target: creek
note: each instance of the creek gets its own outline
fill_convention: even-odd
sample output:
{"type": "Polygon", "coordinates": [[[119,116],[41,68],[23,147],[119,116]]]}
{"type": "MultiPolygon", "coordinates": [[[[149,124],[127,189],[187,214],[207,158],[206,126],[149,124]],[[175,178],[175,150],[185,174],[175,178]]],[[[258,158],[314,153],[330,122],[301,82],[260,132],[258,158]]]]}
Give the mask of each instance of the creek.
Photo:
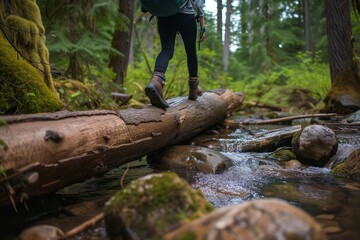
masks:
{"type": "MultiPolygon", "coordinates": [[[[251,139],[256,134],[284,127],[284,125],[267,125],[265,126],[250,126],[225,133],[219,133],[210,137],[219,140],[221,148],[220,152],[224,154],[232,160],[234,165],[220,174],[207,174],[192,172],[179,172],[180,176],[188,180],[193,188],[200,189],[211,204],[216,208],[240,203],[248,200],[264,198],[278,198],[286,200],[290,203],[306,211],[314,217],[322,224],[330,239],[360,239],[360,183],[334,176],[329,168],[305,167],[293,170],[285,167],[283,161],[272,158],[270,152],[241,152],[237,150],[239,145],[251,139]]],[[[105,174],[68,187],[60,191],[54,196],[49,196],[46,204],[50,206],[44,211],[33,210],[28,206],[30,210],[26,217],[14,217],[6,230],[2,230],[4,239],[14,239],[23,228],[36,224],[51,224],[57,226],[66,231],[78,224],[89,216],[101,211],[103,204],[115,191],[119,190],[122,183],[125,185],[129,182],[140,177],[158,171],[148,165],[145,158],[127,165],[119,167],[105,174]],[[81,206],[86,209],[76,213],[77,207],[71,206],[81,206]],[[122,177],[128,167],[128,171],[122,182],[122,177]]],[[[346,149],[360,147],[360,132],[336,132],[339,140],[340,149],[346,149]]],[[[90,229],[79,234],[71,239],[107,239],[103,220],[90,229]]],[[[1,222],[4,223],[4,213],[1,213],[1,222]]],[[[307,124],[305,121],[299,124],[307,124]]],[[[39,205],[35,205],[37,209],[39,205]]]]}

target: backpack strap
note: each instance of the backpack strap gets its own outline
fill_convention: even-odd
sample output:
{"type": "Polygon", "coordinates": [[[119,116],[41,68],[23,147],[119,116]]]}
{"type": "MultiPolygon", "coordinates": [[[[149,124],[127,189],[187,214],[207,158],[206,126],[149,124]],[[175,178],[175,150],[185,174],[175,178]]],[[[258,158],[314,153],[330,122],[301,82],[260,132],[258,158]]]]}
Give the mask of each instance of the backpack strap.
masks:
{"type": "Polygon", "coordinates": [[[195,0],[187,0],[190,1],[193,8],[196,13],[195,19],[196,18],[198,22],[199,20],[199,16],[200,18],[199,13],[200,15],[199,10],[197,6],[194,1],[195,0]]]}

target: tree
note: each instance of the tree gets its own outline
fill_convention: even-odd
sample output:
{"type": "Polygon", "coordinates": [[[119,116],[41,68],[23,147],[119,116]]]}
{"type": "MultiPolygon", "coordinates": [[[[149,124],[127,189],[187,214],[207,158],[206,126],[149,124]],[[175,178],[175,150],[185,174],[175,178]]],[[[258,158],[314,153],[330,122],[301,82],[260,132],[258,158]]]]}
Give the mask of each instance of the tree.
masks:
{"type": "Polygon", "coordinates": [[[123,17],[116,11],[116,5],[114,1],[88,0],[81,0],[77,1],[65,0],[60,3],[56,1],[52,1],[38,0],[37,2],[41,10],[45,27],[47,30],[47,45],[51,54],[50,59],[55,66],[61,66],[68,65],[64,75],[72,79],[84,81],[87,76],[93,75],[94,68],[101,73],[106,67],[109,54],[121,54],[111,46],[111,38],[115,25],[122,26],[124,21],[123,17]]]}
{"type": "Polygon", "coordinates": [[[230,42],[231,28],[231,20],[232,4],[232,0],[226,0],[226,12],[225,29],[225,33],[223,49],[223,71],[225,71],[226,72],[228,70],[229,62],[230,42]]]}
{"type": "Polygon", "coordinates": [[[305,34],[306,48],[306,52],[310,52],[312,48],[311,46],[310,29],[310,23],[309,12],[310,14],[309,7],[309,0],[303,0],[304,16],[304,30],[305,34]]]}
{"type": "Polygon", "coordinates": [[[329,59],[331,80],[332,86],[324,100],[326,104],[325,111],[343,112],[354,107],[356,108],[360,108],[360,86],[359,63],[356,57],[355,51],[353,47],[353,39],[351,22],[350,17],[350,0],[326,0],[326,4],[325,7],[327,20],[328,48],[329,59]]]}
{"type": "Polygon", "coordinates": [[[5,1],[0,1],[0,82],[0,114],[17,114],[50,111],[54,111],[60,109],[62,105],[54,90],[53,80],[50,72],[49,57],[48,50],[45,43],[45,29],[42,22],[39,6],[33,1],[14,1],[7,0],[5,1]]]}
{"type": "Polygon", "coordinates": [[[223,7],[222,0],[217,0],[217,35],[220,43],[222,43],[222,29],[223,31],[222,24],[223,24],[222,19],[222,13],[223,7]]]}
{"type": "Polygon", "coordinates": [[[113,34],[112,47],[122,53],[122,55],[111,55],[110,60],[109,67],[115,72],[116,76],[114,82],[122,86],[123,86],[124,82],[124,78],[126,77],[127,67],[129,62],[130,48],[132,40],[133,33],[134,13],[135,1],[129,1],[119,0],[119,5],[118,10],[120,14],[127,17],[127,24],[126,28],[122,27],[117,28],[113,34]]]}

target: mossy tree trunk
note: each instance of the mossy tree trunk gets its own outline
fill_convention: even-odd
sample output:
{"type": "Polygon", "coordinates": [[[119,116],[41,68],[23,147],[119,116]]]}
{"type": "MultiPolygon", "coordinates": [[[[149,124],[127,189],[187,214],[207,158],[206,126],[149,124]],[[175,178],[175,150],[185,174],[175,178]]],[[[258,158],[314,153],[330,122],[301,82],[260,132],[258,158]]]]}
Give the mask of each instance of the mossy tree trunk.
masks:
{"type": "Polygon", "coordinates": [[[325,99],[326,106],[325,111],[345,112],[347,109],[360,108],[360,79],[358,62],[354,51],[352,29],[350,15],[350,0],[326,0],[326,12],[327,22],[328,46],[330,69],[331,79],[332,85],[325,99]]]}
{"type": "Polygon", "coordinates": [[[45,31],[42,22],[39,8],[34,0],[0,0],[0,67],[0,114],[13,113],[28,113],[50,111],[55,111],[61,107],[61,103],[55,93],[54,84],[50,73],[49,54],[45,44],[45,31]]]}
{"type": "Polygon", "coordinates": [[[25,194],[30,197],[43,194],[108,171],[113,168],[139,158],[166,146],[183,142],[227,117],[243,100],[242,96],[226,90],[219,90],[205,93],[196,101],[187,100],[185,97],[168,100],[171,106],[167,111],[147,105],[144,109],[128,109],[116,112],[115,111],[61,112],[50,114],[40,114],[2,118],[7,122],[8,126],[0,126],[0,134],[2,141],[0,145],[0,165],[6,172],[6,177],[0,175],[0,189],[5,189],[8,193],[0,195],[0,205],[10,204],[9,197],[18,200],[25,194]]]}

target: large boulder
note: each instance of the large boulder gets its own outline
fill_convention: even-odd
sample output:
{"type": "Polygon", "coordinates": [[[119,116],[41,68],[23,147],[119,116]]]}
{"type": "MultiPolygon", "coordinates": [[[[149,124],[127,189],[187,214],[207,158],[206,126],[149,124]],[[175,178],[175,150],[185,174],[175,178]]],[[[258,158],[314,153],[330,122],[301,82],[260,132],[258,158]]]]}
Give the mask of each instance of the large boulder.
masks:
{"type": "Polygon", "coordinates": [[[312,209],[312,211],[327,212],[334,212],[340,210],[342,206],[344,198],[346,200],[346,196],[340,188],[330,184],[326,185],[321,181],[310,181],[306,180],[299,180],[292,183],[273,183],[262,189],[261,194],[265,197],[271,197],[276,196],[284,200],[304,206],[312,209]]]}
{"type": "Polygon", "coordinates": [[[328,238],[323,231],[321,225],[314,220],[310,215],[298,208],[291,205],[283,200],[274,199],[251,200],[242,204],[220,208],[205,216],[166,235],[165,239],[175,240],[176,239],[206,239],[210,240],[235,239],[257,240],[274,239],[293,240],[310,239],[323,240],[328,238]]]}
{"type": "Polygon", "coordinates": [[[209,204],[200,191],[192,189],[190,185],[184,180],[180,178],[174,173],[163,173],[161,174],[152,174],[136,180],[132,182],[110,199],[105,206],[105,214],[106,230],[110,239],[122,239],[126,240],[141,239],[158,239],[168,232],[192,220],[200,217],[213,210],[213,207],[209,204]]]}
{"type": "Polygon", "coordinates": [[[331,157],[335,155],[338,147],[338,140],[335,133],[329,128],[321,125],[311,125],[306,127],[299,133],[294,135],[292,142],[293,148],[298,160],[299,160],[305,164],[315,166],[323,166],[329,161],[331,157]]]}
{"type": "Polygon", "coordinates": [[[150,161],[152,165],[158,168],[179,172],[184,170],[188,171],[192,171],[206,173],[220,173],[225,170],[232,165],[231,160],[226,156],[214,150],[203,147],[184,145],[179,145],[170,147],[150,157],[150,161]]]}

